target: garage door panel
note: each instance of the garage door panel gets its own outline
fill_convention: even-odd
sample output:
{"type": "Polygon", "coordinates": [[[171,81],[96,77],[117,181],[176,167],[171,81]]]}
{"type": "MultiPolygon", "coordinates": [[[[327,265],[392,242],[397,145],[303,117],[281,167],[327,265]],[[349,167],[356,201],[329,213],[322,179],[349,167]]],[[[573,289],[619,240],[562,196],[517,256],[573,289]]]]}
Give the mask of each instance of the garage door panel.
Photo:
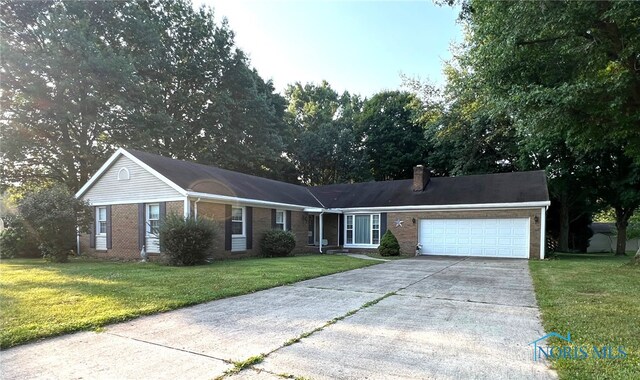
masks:
{"type": "Polygon", "coordinates": [[[424,219],[419,222],[419,241],[422,246],[421,253],[433,255],[478,256],[487,257],[506,257],[529,258],[529,218],[502,218],[500,219],[424,219]]]}
{"type": "Polygon", "coordinates": [[[471,255],[476,256],[482,256],[484,254],[482,248],[480,248],[472,247],[469,251],[471,255]]]}

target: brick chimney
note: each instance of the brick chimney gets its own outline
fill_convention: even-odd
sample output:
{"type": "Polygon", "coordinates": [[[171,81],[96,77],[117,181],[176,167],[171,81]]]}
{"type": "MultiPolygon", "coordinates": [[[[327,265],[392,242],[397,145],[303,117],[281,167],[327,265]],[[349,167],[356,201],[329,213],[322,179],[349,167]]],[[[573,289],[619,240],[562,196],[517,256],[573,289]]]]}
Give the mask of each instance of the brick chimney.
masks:
{"type": "Polygon", "coordinates": [[[413,184],[412,188],[414,192],[423,191],[430,180],[430,171],[425,169],[423,165],[418,165],[413,168],[413,184]]]}

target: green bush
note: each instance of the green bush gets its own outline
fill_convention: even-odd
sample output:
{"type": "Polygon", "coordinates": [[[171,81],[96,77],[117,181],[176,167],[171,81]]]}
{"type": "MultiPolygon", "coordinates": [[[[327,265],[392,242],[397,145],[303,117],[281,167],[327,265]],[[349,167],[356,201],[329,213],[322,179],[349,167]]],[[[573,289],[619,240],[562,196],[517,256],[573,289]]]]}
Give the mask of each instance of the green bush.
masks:
{"type": "Polygon", "coordinates": [[[170,214],[161,221],[159,228],[159,236],[161,251],[169,265],[180,266],[191,266],[205,263],[208,254],[215,240],[216,234],[216,226],[211,220],[203,218],[185,218],[180,215],[174,214],[170,214]]]}
{"type": "Polygon", "coordinates": [[[277,230],[272,230],[265,233],[260,243],[261,252],[264,257],[284,257],[289,255],[295,247],[295,237],[293,233],[289,231],[277,230]]]}
{"type": "Polygon", "coordinates": [[[396,256],[400,255],[400,247],[397,239],[391,231],[387,230],[383,236],[380,244],[378,248],[379,254],[382,256],[396,256]]]}
{"type": "Polygon", "coordinates": [[[45,259],[57,262],[67,262],[69,254],[76,248],[76,227],[79,227],[81,232],[88,232],[92,217],[91,209],[86,202],[76,199],[65,186],[55,186],[48,188],[42,188],[28,193],[19,201],[18,206],[19,215],[30,228],[30,233],[38,244],[40,252],[45,259]]]}
{"type": "Polygon", "coordinates": [[[11,258],[18,257],[29,258],[40,257],[40,252],[35,239],[31,235],[27,226],[24,221],[18,216],[9,214],[2,217],[5,229],[0,234],[0,258],[11,258]]]}

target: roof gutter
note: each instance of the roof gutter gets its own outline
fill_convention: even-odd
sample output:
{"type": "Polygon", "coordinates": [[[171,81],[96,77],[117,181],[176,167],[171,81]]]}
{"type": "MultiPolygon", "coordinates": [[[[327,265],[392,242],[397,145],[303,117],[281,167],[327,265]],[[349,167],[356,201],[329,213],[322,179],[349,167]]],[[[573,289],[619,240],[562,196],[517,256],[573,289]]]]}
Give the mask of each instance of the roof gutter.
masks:
{"type": "Polygon", "coordinates": [[[506,208],[513,209],[520,209],[546,207],[550,206],[550,201],[538,201],[534,202],[495,203],[473,204],[461,204],[439,205],[422,205],[400,206],[370,207],[344,208],[336,208],[341,212],[360,212],[383,211],[409,211],[422,210],[427,211],[434,210],[459,210],[482,209],[502,209],[506,208]]]}
{"type": "Polygon", "coordinates": [[[187,196],[196,198],[200,198],[203,200],[212,200],[233,203],[251,205],[259,206],[278,207],[283,208],[303,210],[309,206],[284,203],[267,201],[245,198],[212,194],[197,192],[188,191],[187,196]]]}
{"type": "Polygon", "coordinates": [[[304,212],[311,213],[328,213],[341,214],[343,210],[339,209],[324,208],[312,207],[307,207],[303,209],[304,212]]]}

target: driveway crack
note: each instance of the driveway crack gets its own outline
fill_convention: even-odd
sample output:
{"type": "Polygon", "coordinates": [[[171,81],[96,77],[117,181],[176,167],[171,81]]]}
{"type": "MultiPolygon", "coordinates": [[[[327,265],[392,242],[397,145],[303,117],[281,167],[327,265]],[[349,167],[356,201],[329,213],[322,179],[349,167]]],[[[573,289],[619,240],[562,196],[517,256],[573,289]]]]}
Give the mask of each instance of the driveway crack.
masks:
{"type": "Polygon", "coordinates": [[[437,271],[430,273],[424,277],[409,284],[396,290],[394,293],[404,290],[411,286],[416,284],[432,276],[440,273],[451,267],[469,259],[469,257],[466,257],[462,259],[446,266],[437,271]]]}
{"type": "Polygon", "coordinates": [[[338,288],[325,287],[315,286],[308,286],[288,285],[290,286],[298,288],[318,289],[319,290],[341,291],[348,292],[367,294],[375,294],[379,295],[384,293],[379,292],[365,291],[361,290],[357,290],[338,288]]]}
{"type": "Polygon", "coordinates": [[[152,345],[169,349],[183,352],[195,355],[217,360],[230,364],[234,364],[232,361],[225,359],[205,354],[189,350],[179,348],[170,346],[141,339],[126,336],[106,331],[107,332],[102,332],[105,334],[135,341],[152,345]]]}

